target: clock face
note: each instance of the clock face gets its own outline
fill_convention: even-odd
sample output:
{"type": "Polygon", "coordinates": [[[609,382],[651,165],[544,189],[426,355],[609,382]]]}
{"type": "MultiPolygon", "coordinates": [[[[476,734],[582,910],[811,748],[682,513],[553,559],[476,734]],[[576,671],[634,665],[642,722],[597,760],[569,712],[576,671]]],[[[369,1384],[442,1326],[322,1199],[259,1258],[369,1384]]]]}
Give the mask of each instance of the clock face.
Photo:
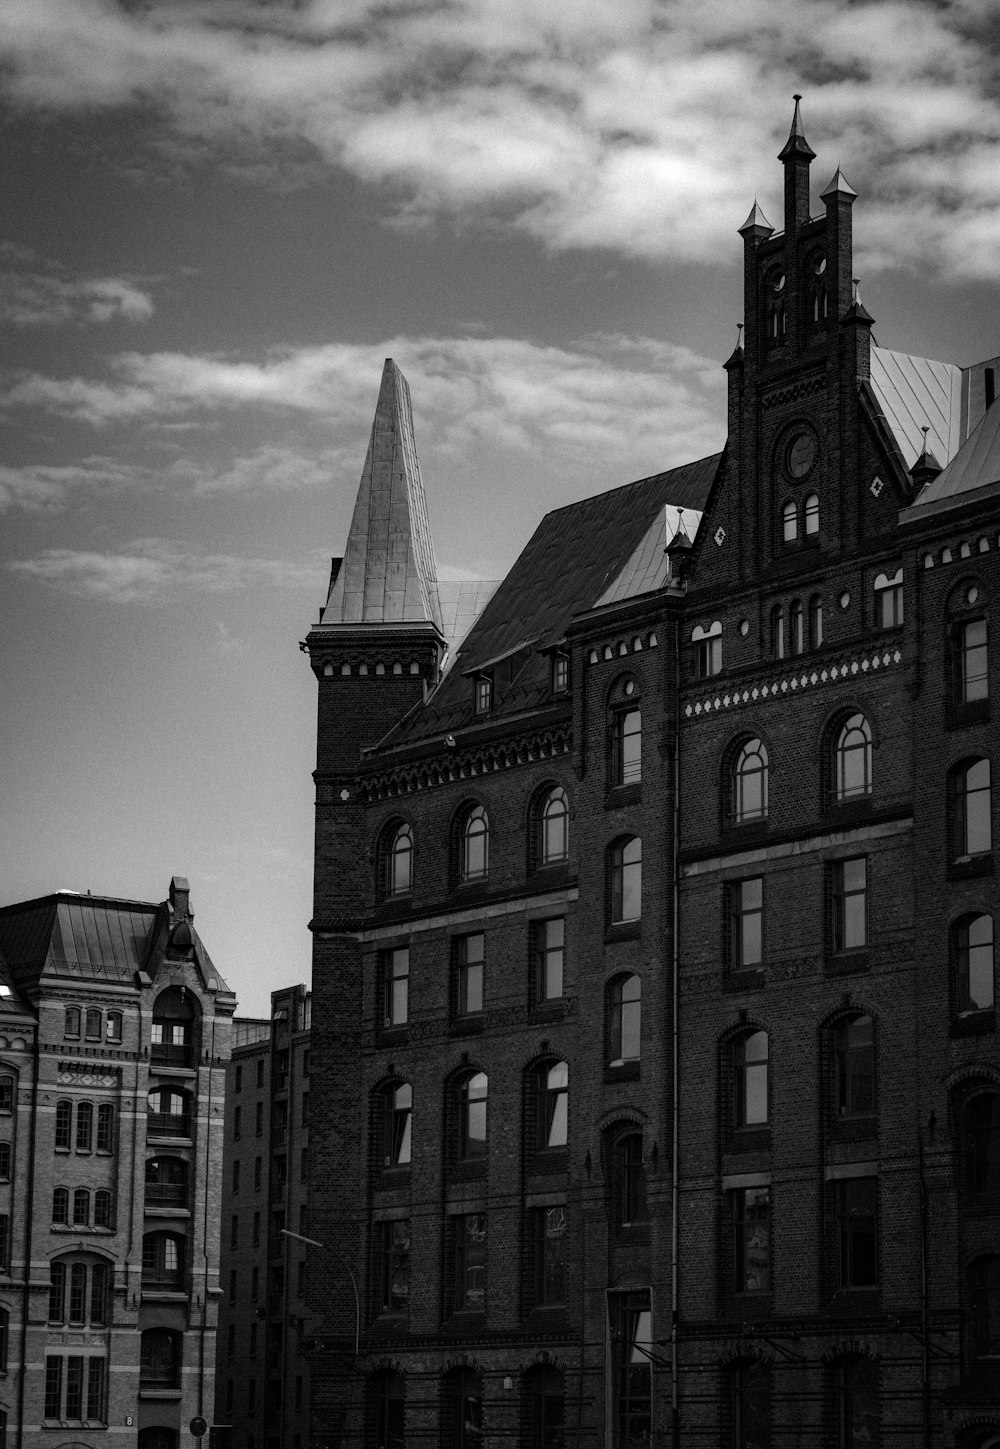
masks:
{"type": "Polygon", "coordinates": [[[816,444],[812,433],[802,431],[794,436],[788,446],[786,454],[786,466],[791,478],[798,479],[804,477],[812,467],[816,457],[816,444]]]}

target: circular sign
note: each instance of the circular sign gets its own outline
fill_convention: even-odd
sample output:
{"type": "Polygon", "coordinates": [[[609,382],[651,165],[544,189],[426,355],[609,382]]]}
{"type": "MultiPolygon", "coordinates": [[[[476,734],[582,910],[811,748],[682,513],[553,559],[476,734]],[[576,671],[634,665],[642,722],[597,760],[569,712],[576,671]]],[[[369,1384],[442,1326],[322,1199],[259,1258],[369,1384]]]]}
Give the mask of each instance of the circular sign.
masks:
{"type": "Polygon", "coordinates": [[[815,460],[816,444],[814,436],[809,432],[803,430],[794,435],[788,445],[786,452],[786,467],[789,474],[793,479],[801,479],[810,471],[815,460]]]}
{"type": "Polygon", "coordinates": [[[192,1436],[199,1439],[207,1433],[209,1427],[207,1422],[202,1416],[195,1416],[191,1421],[189,1426],[192,1436]]]}

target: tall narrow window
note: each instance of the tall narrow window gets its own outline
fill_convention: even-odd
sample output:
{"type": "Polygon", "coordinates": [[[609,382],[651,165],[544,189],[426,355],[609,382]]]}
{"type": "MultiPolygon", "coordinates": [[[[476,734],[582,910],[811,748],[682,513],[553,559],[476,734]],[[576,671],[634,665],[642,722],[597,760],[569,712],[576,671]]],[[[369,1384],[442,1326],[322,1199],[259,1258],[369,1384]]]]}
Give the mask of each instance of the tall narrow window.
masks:
{"type": "Polygon", "coordinates": [[[813,595],[810,600],[809,607],[809,644],[812,649],[818,649],[823,644],[823,610],[822,601],[819,595],[813,595]]]}
{"type": "Polygon", "coordinates": [[[67,1272],[65,1262],[55,1261],[50,1264],[50,1276],[48,1318],[49,1322],[56,1323],[62,1323],[65,1317],[66,1276],[67,1272]]]}
{"type": "Polygon", "coordinates": [[[612,785],[622,785],[640,782],[641,776],[641,711],[637,708],[617,711],[613,718],[612,733],[612,785]]]}
{"type": "Polygon", "coordinates": [[[489,821],[486,812],[482,806],[477,805],[472,808],[465,820],[461,836],[461,852],[460,875],[463,882],[484,878],[488,872],[489,821]]]}
{"type": "Polygon", "coordinates": [[[70,1196],[68,1188],[60,1186],[53,1189],[52,1212],[52,1223],[62,1225],[69,1224],[69,1210],[70,1196]]]}
{"type": "Polygon", "coordinates": [[[840,952],[861,948],[867,945],[867,861],[864,856],[835,862],[832,866],[833,908],[832,935],[833,951],[840,952]]]}
{"type": "Polygon", "coordinates": [[[696,660],[698,678],[709,678],[722,671],[722,621],[713,621],[709,626],[696,626],[692,634],[692,639],[696,646],[696,660]]]}
{"type": "Polygon", "coordinates": [[[725,1449],[760,1449],[771,1444],[770,1372],[767,1365],[759,1360],[743,1360],[729,1368],[727,1402],[729,1431],[725,1449]]]}
{"type": "Polygon", "coordinates": [[[977,1361],[1000,1359],[1000,1255],[994,1253],[983,1256],[974,1261],[970,1270],[970,1321],[973,1353],[977,1361]]]}
{"type": "Polygon", "coordinates": [[[486,1073],[478,1072],[462,1080],[459,1089],[459,1157],[465,1160],[478,1159],[485,1155],[487,1148],[487,1121],[488,1079],[486,1073]]]}
{"type": "Polygon", "coordinates": [[[565,917],[556,917],[536,923],[534,930],[535,956],[535,998],[536,1004],[557,1000],[563,996],[565,945],[565,917]]]}
{"type": "Polygon", "coordinates": [[[784,504],[782,515],[782,533],[783,541],[787,544],[794,542],[798,536],[798,512],[796,503],[790,500],[784,504]]]}
{"type": "Polygon", "coordinates": [[[95,1008],[87,1008],[85,1015],[85,1039],[89,1041],[100,1041],[102,1037],[102,1012],[95,1008]]]}
{"type": "MultiPolygon", "coordinates": [[[[123,1019],[121,1011],[108,1011],[106,1018],[106,1025],[105,1032],[107,1042],[114,1044],[122,1044],[122,1027],[123,1019]]],[[[92,1360],[92,1361],[100,1364],[101,1360],[92,1360]]]]}
{"type": "Polygon", "coordinates": [[[863,714],[855,713],[848,717],[839,730],[835,744],[835,794],[838,801],[860,798],[871,793],[872,785],[872,753],[871,730],[867,720],[863,714]]]}
{"type": "Polygon", "coordinates": [[[45,1360],[45,1376],[44,1415],[46,1419],[60,1420],[62,1411],[62,1392],[63,1358],[54,1356],[47,1356],[45,1360]]]}
{"type": "Polygon", "coordinates": [[[484,1001],[484,949],[485,937],[481,932],[456,938],[454,945],[455,960],[454,1011],[460,1017],[482,1014],[484,1001]]]}
{"type": "Polygon", "coordinates": [[[568,827],[569,815],[566,795],[560,786],[549,791],[542,802],[537,822],[538,840],[538,863],[543,866],[566,860],[568,853],[568,827]]]}
{"type": "Polygon", "coordinates": [[[524,1442],[527,1449],[560,1449],[564,1443],[565,1403],[564,1375],[560,1370],[550,1365],[540,1364],[531,1367],[522,1378],[524,1397],[524,1442]]]}
{"type": "Polygon", "coordinates": [[[836,1093],[836,1112],[840,1118],[869,1115],[875,1111],[875,1069],[874,1022],[870,1016],[863,1015],[839,1022],[835,1036],[836,1093]]]}
{"type": "Polygon", "coordinates": [[[789,611],[789,626],[791,651],[793,655],[801,655],[805,650],[805,632],[803,608],[800,599],[792,600],[789,611]]]}
{"type": "Polygon", "coordinates": [[[94,1195],[94,1210],[93,1219],[95,1228],[103,1228],[108,1229],[112,1227],[112,1196],[110,1191],[106,1189],[98,1189],[94,1195]]]}
{"type": "Polygon", "coordinates": [[[762,957],[763,877],[756,877],[732,883],[729,887],[731,948],[730,953],[730,966],[732,971],[753,970],[761,967],[762,957]]]}
{"type": "Polygon", "coordinates": [[[616,1138],[613,1145],[612,1172],[612,1182],[614,1226],[618,1229],[627,1229],[648,1220],[646,1193],[643,1139],[640,1131],[627,1131],[616,1138]]]}
{"type": "Polygon", "coordinates": [[[455,1309],[460,1310],[484,1311],[486,1302],[487,1233],[486,1213],[480,1212],[459,1216],[454,1219],[455,1267],[455,1309]]]}
{"type": "Polygon", "coordinates": [[[540,1099],[539,1106],[539,1147],[543,1149],[562,1148],[566,1146],[568,1138],[568,1066],[566,1062],[558,1062],[542,1071],[539,1076],[540,1099]]]}
{"type": "Polygon", "coordinates": [[[88,1361],[87,1390],[87,1405],[86,1412],[88,1420],[103,1420],[105,1416],[105,1400],[106,1366],[104,1358],[91,1356],[88,1361]]]}
{"type": "Polygon", "coordinates": [[[75,1147],[77,1152],[90,1152],[92,1145],[93,1115],[93,1105],[88,1102],[80,1102],[77,1108],[77,1113],[75,1147]]]}
{"type": "Polygon", "coordinates": [[[369,1385],[374,1423],[374,1443],[381,1449],[405,1449],[405,1381],[402,1374],[388,1369],[379,1369],[370,1377],[369,1385]]]}
{"type": "Polygon", "coordinates": [[[64,1024],[64,1036],[71,1039],[79,1039],[81,1028],[81,1010],[77,1007],[67,1007],[65,1011],[64,1024]]]}
{"type": "Polygon", "coordinates": [[[806,496],[804,504],[804,514],[805,534],[808,539],[818,536],[820,525],[820,506],[819,497],[815,492],[806,496]]]}
{"type": "Polygon", "coordinates": [[[412,1086],[408,1083],[400,1083],[387,1089],[383,1098],[385,1116],[383,1166],[388,1167],[408,1166],[411,1161],[412,1086]]]}
{"type": "Polygon", "coordinates": [[[732,804],[732,819],[736,825],[766,818],[768,811],[768,761],[767,752],[760,738],[754,738],[744,743],[736,758],[731,778],[732,804]]]}
{"type": "Polygon", "coordinates": [[[90,1212],[90,1192],[85,1188],[77,1188],[73,1195],[73,1225],[78,1226],[85,1226],[89,1224],[90,1212]]]}
{"type": "Polygon", "coordinates": [[[738,1189],[731,1192],[731,1207],[734,1250],[734,1288],[737,1293],[757,1293],[769,1291],[771,1286],[770,1209],[770,1188],[765,1185],[738,1189]]]}
{"type": "Polygon", "coordinates": [[[402,824],[396,830],[390,843],[387,862],[387,888],[390,895],[397,896],[409,893],[412,886],[412,859],[413,849],[411,832],[408,825],[402,824]]]}
{"type": "Polygon", "coordinates": [[[444,1377],[441,1420],[442,1433],[441,1444],[443,1449],[483,1449],[483,1389],[481,1373],[471,1368],[460,1367],[449,1370],[444,1377]]]}
{"type": "Polygon", "coordinates": [[[103,1103],[98,1105],[97,1122],[96,1146],[98,1153],[109,1153],[113,1151],[114,1117],[114,1106],[109,1103],[103,1103]]]}
{"type": "Polygon", "coordinates": [[[962,1141],[963,1185],[966,1195],[972,1198],[997,1195],[1000,1190],[1000,1091],[979,1091],[965,1103],[962,1112],[962,1141]]]}
{"type": "Polygon", "coordinates": [[[878,1279],[877,1242],[877,1179],[871,1177],[842,1180],[835,1183],[837,1226],[837,1286],[842,1289],[876,1286],[878,1279]]]}
{"type": "Polygon", "coordinates": [[[567,1212],[565,1204],[531,1209],[529,1227],[531,1235],[533,1262],[532,1268],[531,1305],[548,1307],[562,1305],[566,1303],[567,1233],[567,1212]]]}
{"type": "Polygon", "coordinates": [[[493,681],[491,676],[483,675],[476,678],[474,687],[475,691],[475,712],[480,715],[489,713],[493,703],[493,681]]]}
{"type": "Polygon", "coordinates": [[[616,842],[612,847],[611,856],[612,879],[611,884],[611,923],[622,923],[640,919],[641,910],[641,880],[642,858],[641,841],[637,836],[616,842]]]}
{"type": "Polygon", "coordinates": [[[608,1062],[611,1067],[622,1066],[628,1061],[639,1061],[641,1044],[641,979],[637,974],[616,977],[609,985],[609,1031],[608,1062]]]}
{"type": "Polygon", "coordinates": [[[953,929],[957,996],[957,1007],[959,1015],[992,1009],[995,1001],[993,918],[986,914],[963,918],[953,929]]]}
{"type": "Polygon", "coordinates": [[[958,703],[962,704],[988,698],[988,643],[987,624],[985,619],[975,619],[958,626],[955,655],[955,696],[958,703]]]}
{"type": "Polygon", "coordinates": [[[652,1331],[649,1295],[645,1290],[609,1295],[611,1361],[614,1401],[614,1449],[629,1449],[650,1444],[652,1429],[652,1331]]]}
{"type": "Polygon", "coordinates": [[[401,947],[383,953],[381,964],[382,969],[381,992],[381,1026],[387,1030],[405,1025],[408,1019],[409,947],[401,947]]]}
{"type": "Polygon", "coordinates": [[[770,644],[772,657],[779,660],[784,658],[786,651],[784,609],[779,603],[772,607],[770,618],[770,644]]]}
{"type": "Polygon", "coordinates": [[[734,1123],[737,1128],[764,1126],[769,1120],[768,1061],[768,1034],[763,1031],[755,1031],[737,1040],[733,1046],[734,1092],[734,1123]]]}
{"type": "Polygon", "coordinates": [[[72,1134],[72,1104],[69,1100],[63,1099],[56,1102],[54,1138],[54,1145],[56,1149],[68,1150],[71,1146],[72,1134]]]}
{"type": "Polygon", "coordinates": [[[378,1311],[382,1313],[397,1314],[406,1312],[409,1298],[410,1258],[410,1219],[396,1219],[378,1224],[380,1240],[379,1249],[380,1265],[378,1311]]]}
{"type": "Polygon", "coordinates": [[[952,798],[954,822],[954,853],[958,858],[990,852],[992,844],[990,761],[986,759],[977,759],[959,766],[952,774],[952,798]]]}
{"type": "Polygon", "coordinates": [[[903,590],[902,567],[890,577],[885,572],[878,575],[874,583],[876,626],[882,628],[891,628],[903,623],[903,590]]]}

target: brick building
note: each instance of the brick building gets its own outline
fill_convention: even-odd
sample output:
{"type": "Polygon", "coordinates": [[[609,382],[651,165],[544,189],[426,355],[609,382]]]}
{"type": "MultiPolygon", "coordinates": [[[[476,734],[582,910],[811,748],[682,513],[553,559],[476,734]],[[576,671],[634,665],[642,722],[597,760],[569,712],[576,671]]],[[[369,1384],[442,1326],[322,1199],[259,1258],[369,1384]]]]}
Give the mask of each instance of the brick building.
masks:
{"type": "Polygon", "coordinates": [[[458,599],[437,581],[405,382],[388,360],[345,557],[335,562],[327,604],[306,642],[319,693],[315,847],[312,1233],[327,1246],[309,1280],[324,1330],[312,1363],[313,1446],[640,1446],[938,1445],[977,1449],[1000,1443],[1000,1051],[996,1042],[992,775],[1000,541],[1000,410],[994,402],[997,358],[966,368],[880,349],[852,278],[852,189],[838,168],[812,216],[809,148],[797,106],[784,150],[784,226],[776,232],[755,204],[744,226],[745,336],[728,361],[728,440],[722,453],[548,514],[499,588],[458,599]],[[356,1346],[348,1268],[361,1285],[362,1338],[356,1346]]]}
{"type": "Polygon", "coordinates": [[[151,904],[64,892],[0,909],[0,1443],[10,1449],[126,1442],[144,1449],[179,1449],[196,1414],[210,1418],[214,1387],[224,1082],[235,999],[216,971],[193,925],[187,880],[175,876],[166,902],[151,904]]]}
{"type": "Polygon", "coordinates": [[[233,1050],[227,1073],[225,1149],[223,1164],[221,1278],[215,1413],[215,1423],[232,1427],[226,1441],[236,1449],[302,1449],[309,1444],[309,1368],[304,1349],[311,1330],[305,1311],[305,1284],[315,1246],[300,1239],[309,1237],[307,1190],[311,997],[304,985],[273,991],[269,1020],[234,1019],[233,1050]]]}

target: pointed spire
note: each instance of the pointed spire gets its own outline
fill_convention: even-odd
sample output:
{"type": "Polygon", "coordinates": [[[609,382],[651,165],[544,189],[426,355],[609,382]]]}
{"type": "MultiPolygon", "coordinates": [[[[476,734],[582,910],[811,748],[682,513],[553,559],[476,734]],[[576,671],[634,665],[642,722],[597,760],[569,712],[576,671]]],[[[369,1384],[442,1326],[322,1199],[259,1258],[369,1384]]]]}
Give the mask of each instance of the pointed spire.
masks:
{"type": "Polygon", "coordinates": [[[828,185],[820,194],[820,199],[825,201],[829,198],[838,196],[852,201],[857,198],[857,192],[849,185],[838,163],[837,170],[828,185]]]}
{"type": "Polygon", "coordinates": [[[815,157],[815,153],[809,145],[805,137],[801,119],[800,108],[801,94],[796,93],[793,98],[795,103],[792,124],[788,139],[779,155],[778,159],[783,161],[793,156],[805,157],[808,161],[815,157]]]}
{"type": "Polygon", "coordinates": [[[737,325],[737,339],[735,347],[731,355],[724,364],[726,371],[743,365],[745,357],[743,345],[743,335],[744,325],[742,322],[737,325]]]}
{"type": "Polygon", "coordinates": [[[860,282],[858,278],[852,278],[853,296],[852,304],[846,315],[846,320],[857,321],[869,325],[873,324],[874,319],[865,306],[861,298],[860,282]]]}
{"type": "Polygon", "coordinates": [[[429,623],[443,629],[435,560],[415,443],[409,387],[392,358],[385,361],[374,421],[342,566],[335,573],[323,619],[324,624],[408,624],[429,623]]]}
{"type": "Polygon", "coordinates": [[[755,198],[751,211],[743,225],[738,229],[738,233],[746,237],[753,236],[765,238],[773,234],[774,229],[767,220],[755,198]]]}
{"type": "Polygon", "coordinates": [[[942,466],[928,446],[929,425],[922,425],[923,444],[921,453],[909,470],[910,475],[913,480],[915,491],[924,487],[942,472],[942,466]]]}

